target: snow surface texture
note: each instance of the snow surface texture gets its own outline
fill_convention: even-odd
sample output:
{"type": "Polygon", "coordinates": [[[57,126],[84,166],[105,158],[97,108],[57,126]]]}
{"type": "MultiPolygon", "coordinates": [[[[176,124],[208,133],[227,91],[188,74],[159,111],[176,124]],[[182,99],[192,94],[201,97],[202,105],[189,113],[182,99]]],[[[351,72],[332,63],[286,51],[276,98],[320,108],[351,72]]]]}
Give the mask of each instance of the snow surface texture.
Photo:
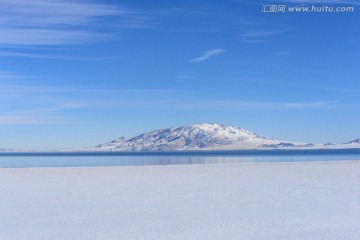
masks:
{"type": "Polygon", "coordinates": [[[240,239],[253,240],[356,240],[360,239],[360,161],[341,162],[271,163],[252,163],[213,165],[201,165],[121,167],[0,169],[0,239],[13,240],[37,240],[41,239],[62,240],[132,240],[136,239],[145,240],[209,240],[236,240],[240,239]]]}
{"type": "Polygon", "coordinates": [[[95,147],[79,150],[94,151],[163,151],[186,150],[225,150],[258,149],[286,149],[337,148],[360,148],[360,141],[354,141],[344,144],[316,144],[296,142],[291,142],[283,141],[272,138],[260,136],[242,128],[235,126],[227,126],[215,123],[209,124],[203,123],[173,128],[161,129],[142,134],[133,138],[129,139],[122,137],[108,143],[99,145],[95,147]]]}

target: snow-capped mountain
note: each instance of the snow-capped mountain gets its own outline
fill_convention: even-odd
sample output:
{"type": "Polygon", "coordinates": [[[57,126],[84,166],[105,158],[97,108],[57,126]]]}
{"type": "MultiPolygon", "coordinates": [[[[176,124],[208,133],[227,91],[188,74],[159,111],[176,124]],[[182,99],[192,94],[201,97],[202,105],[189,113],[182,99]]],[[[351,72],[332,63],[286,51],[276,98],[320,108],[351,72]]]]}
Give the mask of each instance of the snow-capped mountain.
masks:
{"type": "Polygon", "coordinates": [[[225,150],[248,149],[274,149],[285,148],[289,149],[296,148],[308,148],[316,145],[311,144],[292,142],[286,142],[271,138],[261,136],[236,126],[227,126],[215,123],[211,124],[204,123],[202,124],[197,124],[171,128],[157,130],[142,134],[130,139],[120,138],[115,140],[86,150],[103,151],[164,151],[187,150],[225,150]]]}
{"type": "Polygon", "coordinates": [[[343,144],[357,145],[360,144],[360,139],[357,139],[352,141],[344,143],[343,144]]]}
{"type": "Polygon", "coordinates": [[[360,139],[356,139],[356,140],[351,141],[339,144],[335,144],[327,145],[327,148],[336,149],[345,149],[356,148],[360,148],[360,139]]]}
{"type": "Polygon", "coordinates": [[[11,149],[0,148],[0,152],[19,152],[19,150],[15,150],[11,149]]]}

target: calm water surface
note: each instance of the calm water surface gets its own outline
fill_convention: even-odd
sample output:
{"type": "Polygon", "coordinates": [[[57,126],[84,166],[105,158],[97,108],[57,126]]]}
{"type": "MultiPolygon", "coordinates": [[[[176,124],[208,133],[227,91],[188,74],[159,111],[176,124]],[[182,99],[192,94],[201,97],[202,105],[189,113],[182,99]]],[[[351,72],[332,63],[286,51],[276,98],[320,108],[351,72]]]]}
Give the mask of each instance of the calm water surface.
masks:
{"type": "Polygon", "coordinates": [[[0,167],[5,168],[34,167],[45,167],[106,166],[122,166],[145,165],[162,165],[185,164],[218,164],[248,162],[294,162],[317,161],[333,161],[356,160],[360,160],[360,149],[345,149],[341,150],[268,150],[218,151],[203,151],[181,152],[80,152],[53,152],[31,153],[0,153],[0,167]]]}

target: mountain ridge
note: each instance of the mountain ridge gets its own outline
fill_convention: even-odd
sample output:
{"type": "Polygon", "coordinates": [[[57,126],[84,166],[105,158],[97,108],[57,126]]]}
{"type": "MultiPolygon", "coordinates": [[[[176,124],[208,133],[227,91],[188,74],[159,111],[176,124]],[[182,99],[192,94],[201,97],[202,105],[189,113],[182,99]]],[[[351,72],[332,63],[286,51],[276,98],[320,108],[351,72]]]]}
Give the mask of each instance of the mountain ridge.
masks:
{"type": "MultiPolygon", "coordinates": [[[[98,145],[92,148],[85,149],[87,150],[102,151],[173,151],[196,150],[225,150],[260,149],[301,149],[324,148],[341,148],[350,144],[349,143],[331,145],[284,141],[277,139],[260,135],[237,126],[229,126],[217,123],[199,123],[185,126],[160,129],[144,133],[129,139],[122,137],[107,143],[98,145]]],[[[357,143],[351,145],[357,147],[357,143]]]]}

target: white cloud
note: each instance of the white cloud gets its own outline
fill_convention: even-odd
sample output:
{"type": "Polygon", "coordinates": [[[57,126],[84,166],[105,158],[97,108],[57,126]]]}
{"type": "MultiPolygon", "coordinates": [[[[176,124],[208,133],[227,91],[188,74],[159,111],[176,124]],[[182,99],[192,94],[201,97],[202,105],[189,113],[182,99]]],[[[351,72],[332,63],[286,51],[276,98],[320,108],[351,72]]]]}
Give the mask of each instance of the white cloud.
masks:
{"type": "Polygon", "coordinates": [[[200,56],[190,60],[189,62],[194,63],[198,63],[206,60],[216,55],[218,55],[225,52],[225,50],[221,49],[212,49],[214,50],[210,50],[206,51],[200,56]]]}
{"type": "Polygon", "coordinates": [[[258,37],[269,36],[278,34],[288,31],[286,30],[264,30],[260,31],[252,31],[246,32],[241,35],[244,37],[258,37]]]}
{"type": "Polygon", "coordinates": [[[122,17],[126,19],[132,18],[135,14],[118,6],[114,6],[94,3],[93,1],[59,0],[35,0],[31,1],[25,0],[0,0],[0,45],[63,45],[83,43],[85,42],[103,40],[109,38],[105,24],[102,25],[101,31],[93,26],[109,17],[122,17]]]}
{"type": "Polygon", "coordinates": [[[8,80],[16,78],[22,78],[23,76],[18,75],[8,72],[6,72],[0,71],[0,80],[8,80]]]}
{"type": "Polygon", "coordinates": [[[138,108],[145,109],[148,107],[155,107],[165,103],[171,105],[169,102],[176,96],[183,96],[188,93],[176,90],[158,89],[140,89],[94,88],[75,88],[59,86],[44,86],[40,84],[35,85],[34,83],[30,85],[25,81],[11,81],[6,84],[0,82],[0,125],[26,125],[49,124],[75,124],[89,120],[86,113],[89,109],[94,110],[119,108],[117,109],[138,108]]]}
{"type": "Polygon", "coordinates": [[[278,30],[259,30],[247,31],[245,32],[240,35],[240,39],[242,42],[251,43],[260,43],[267,42],[271,36],[273,36],[284,33],[290,30],[286,29],[280,29],[278,30]]]}
{"type": "MultiPolygon", "coordinates": [[[[177,107],[181,110],[215,110],[213,111],[222,110],[229,110],[233,111],[240,110],[301,110],[320,109],[338,106],[338,101],[327,101],[305,102],[288,103],[286,102],[263,102],[251,101],[229,100],[214,100],[212,101],[206,101],[186,102],[180,103],[177,107]]],[[[172,106],[174,109],[174,104],[172,106]]]]}
{"type": "Polygon", "coordinates": [[[316,102],[305,103],[301,102],[285,103],[283,104],[285,107],[292,108],[316,108],[323,107],[336,104],[339,102],[337,101],[320,101],[316,102]]]}
{"type": "Polygon", "coordinates": [[[84,30],[69,30],[55,29],[15,28],[0,28],[0,36],[1,34],[0,43],[2,45],[59,45],[78,44],[108,39],[110,37],[105,34],[96,33],[84,30]]]}
{"type": "MultiPolygon", "coordinates": [[[[58,55],[44,54],[28,53],[18,52],[14,52],[0,51],[0,57],[15,57],[30,58],[49,59],[67,60],[84,61],[94,61],[103,60],[118,59],[122,57],[120,56],[98,57],[84,57],[72,56],[58,55]]],[[[0,79],[1,77],[1,71],[0,73],[0,79]]]]}
{"type": "Polygon", "coordinates": [[[32,109],[34,110],[7,112],[0,114],[0,125],[31,125],[54,124],[79,124],[79,117],[69,116],[68,114],[62,113],[57,109],[52,110],[50,109],[32,109]]]}

